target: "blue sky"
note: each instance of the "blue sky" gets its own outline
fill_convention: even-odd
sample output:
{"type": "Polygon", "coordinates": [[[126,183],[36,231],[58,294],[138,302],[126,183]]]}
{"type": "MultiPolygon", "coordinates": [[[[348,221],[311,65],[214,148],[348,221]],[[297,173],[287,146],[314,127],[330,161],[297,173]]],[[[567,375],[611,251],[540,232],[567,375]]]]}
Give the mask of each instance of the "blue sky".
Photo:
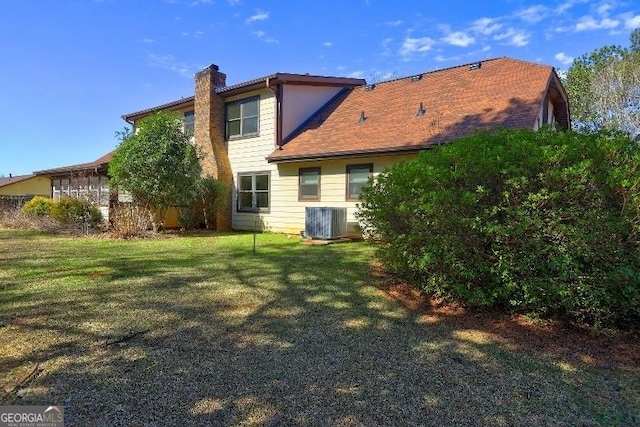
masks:
{"type": "Polygon", "coordinates": [[[636,1],[535,0],[447,1],[370,0],[314,1],[190,0],[0,0],[0,176],[20,175],[39,170],[92,161],[114,148],[118,142],[114,135],[126,125],[121,115],[193,95],[194,73],[215,62],[226,75],[228,85],[279,72],[358,77],[378,81],[500,56],[505,56],[552,65],[561,71],[569,68],[572,59],[607,44],[629,45],[630,31],[640,26],[640,4],[636,1]]]}

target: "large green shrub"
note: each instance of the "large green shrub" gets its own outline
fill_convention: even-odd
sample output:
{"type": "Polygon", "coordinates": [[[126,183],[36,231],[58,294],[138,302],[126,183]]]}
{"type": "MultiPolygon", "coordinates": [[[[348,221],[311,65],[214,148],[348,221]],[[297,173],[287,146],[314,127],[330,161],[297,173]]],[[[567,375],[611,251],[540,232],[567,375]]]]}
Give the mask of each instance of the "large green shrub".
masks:
{"type": "Polygon", "coordinates": [[[40,196],[36,196],[27,202],[22,206],[21,211],[24,215],[29,216],[42,217],[50,215],[50,214],[55,203],[51,198],[40,196]]]}
{"type": "Polygon", "coordinates": [[[625,135],[603,132],[589,135],[544,130],[540,131],[499,131],[477,134],[422,153],[413,160],[401,163],[379,175],[375,183],[365,188],[358,215],[367,233],[380,239],[378,254],[389,268],[432,294],[464,301],[473,306],[501,306],[513,311],[563,317],[575,321],[597,325],[619,324],[640,319],[640,146],[625,135]]]}
{"type": "Polygon", "coordinates": [[[63,224],[84,224],[94,228],[102,219],[102,215],[99,209],[90,201],[84,198],[74,198],[64,197],[53,204],[50,216],[54,219],[63,224]]]}

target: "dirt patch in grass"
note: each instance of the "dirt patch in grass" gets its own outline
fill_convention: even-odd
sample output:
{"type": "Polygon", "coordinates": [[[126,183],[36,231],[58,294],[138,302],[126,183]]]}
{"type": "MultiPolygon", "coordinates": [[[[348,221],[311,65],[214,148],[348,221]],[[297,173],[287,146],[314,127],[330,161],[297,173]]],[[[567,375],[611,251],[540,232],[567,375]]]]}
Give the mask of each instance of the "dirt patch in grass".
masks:
{"type": "Polygon", "coordinates": [[[607,330],[597,331],[590,329],[577,327],[550,320],[532,320],[523,315],[501,313],[496,311],[467,309],[460,305],[448,304],[441,299],[430,297],[414,287],[390,275],[377,265],[373,270],[376,286],[389,297],[397,301],[405,308],[412,311],[426,323],[446,322],[450,326],[463,329],[482,330],[493,334],[506,341],[519,350],[545,355],[604,369],[617,369],[628,372],[640,373],[640,333],[607,330]]]}

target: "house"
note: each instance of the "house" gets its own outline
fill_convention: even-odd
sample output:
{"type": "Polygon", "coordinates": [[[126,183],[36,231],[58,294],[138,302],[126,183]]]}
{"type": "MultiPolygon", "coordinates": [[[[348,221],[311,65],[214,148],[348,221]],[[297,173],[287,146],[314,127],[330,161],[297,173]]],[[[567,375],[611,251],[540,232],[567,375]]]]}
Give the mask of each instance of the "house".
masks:
{"type": "Polygon", "coordinates": [[[123,119],[134,126],[143,117],[160,110],[178,111],[184,115],[185,126],[193,129],[195,146],[203,153],[203,173],[227,182],[232,190],[230,205],[218,219],[218,229],[250,230],[258,226],[265,230],[299,234],[305,225],[305,206],[346,208],[350,234],[355,232],[355,213],[361,188],[369,178],[398,162],[412,157],[422,150],[480,130],[498,127],[536,129],[547,124],[563,129],[571,128],[567,95],[555,70],[549,66],[502,57],[372,84],[359,79],[278,73],[226,87],[226,77],[215,64],[195,74],[195,96],[124,115],[123,119]]]}
{"type": "Polygon", "coordinates": [[[47,179],[38,176],[34,174],[26,175],[14,176],[10,174],[9,177],[0,177],[0,196],[34,196],[38,195],[45,196],[49,196],[49,183],[47,179]]]}
{"type": "Polygon", "coordinates": [[[34,172],[34,175],[47,182],[47,196],[57,200],[64,197],[78,198],[79,197],[85,197],[97,204],[105,219],[108,219],[110,203],[110,191],[109,180],[107,174],[109,161],[115,150],[104,155],[92,162],[38,171],[34,172]]]}
{"type": "Polygon", "coordinates": [[[27,175],[14,176],[10,173],[9,177],[0,177],[0,210],[16,208],[20,206],[34,196],[49,196],[50,190],[49,181],[45,178],[37,176],[33,174],[27,175]]]}

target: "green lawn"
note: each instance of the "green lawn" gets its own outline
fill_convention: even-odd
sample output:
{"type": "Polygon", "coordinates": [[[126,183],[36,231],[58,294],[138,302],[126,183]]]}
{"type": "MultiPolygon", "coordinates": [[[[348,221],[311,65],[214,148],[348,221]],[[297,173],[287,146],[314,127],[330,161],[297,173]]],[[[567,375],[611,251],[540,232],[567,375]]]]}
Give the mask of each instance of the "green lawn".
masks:
{"type": "Polygon", "coordinates": [[[178,236],[126,241],[52,236],[31,231],[0,230],[0,393],[4,404],[64,404],[67,424],[81,426],[248,425],[291,426],[322,425],[364,426],[427,425],[553,426],[640,425],[640,370],[636,364],[626,365],[590,363],[588,359],[519,344],[512,336],[502,335],[486,326],[408,310],[374,286],[371,272],[372,248],[363,243],[316,246],[301,245],[298,238],[267,234],[257,235],[257,252],[253,254],[251,234],[178,236]],[[36,364],[42,372],[9,394],[4,394],[32,372],[36,364]]]}

